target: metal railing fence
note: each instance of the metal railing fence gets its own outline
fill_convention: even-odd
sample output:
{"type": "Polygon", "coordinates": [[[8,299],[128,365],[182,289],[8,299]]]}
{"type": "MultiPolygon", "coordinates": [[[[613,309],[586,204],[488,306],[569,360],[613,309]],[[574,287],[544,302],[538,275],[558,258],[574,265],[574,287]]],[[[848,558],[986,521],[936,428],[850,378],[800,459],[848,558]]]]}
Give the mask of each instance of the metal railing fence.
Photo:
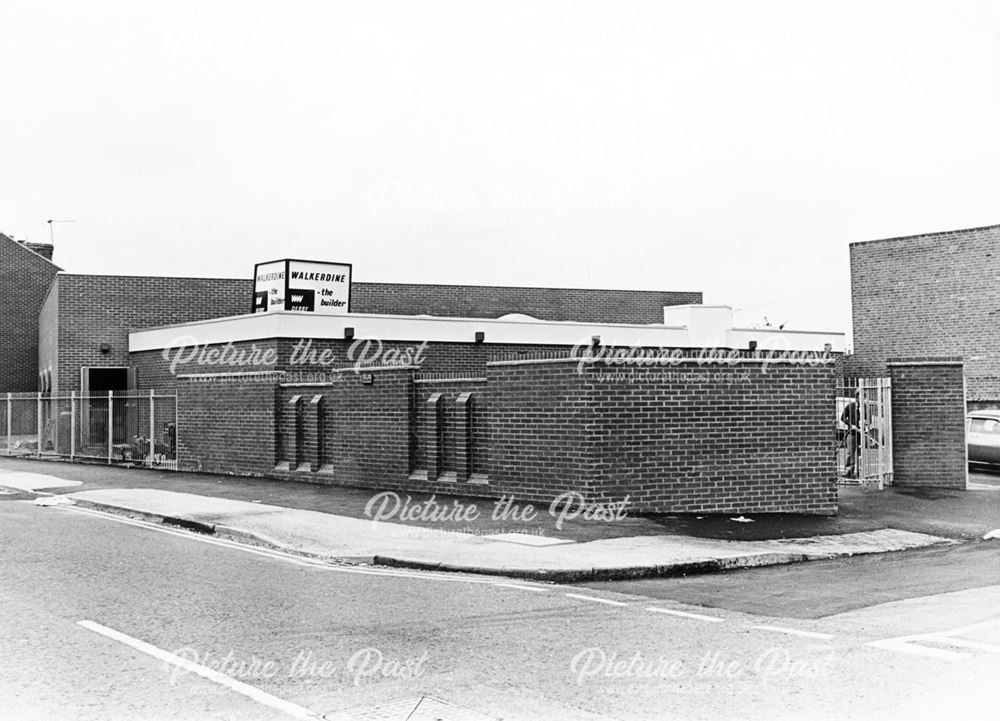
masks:
{"type": "Polygon", "coordinates": [[[70,460],[86,460],[170,470],[177,470],[177,398],[174,393],[146,392],[68,393],[10,393],[0,397],[0,455],[66,458],[70,460]]]}

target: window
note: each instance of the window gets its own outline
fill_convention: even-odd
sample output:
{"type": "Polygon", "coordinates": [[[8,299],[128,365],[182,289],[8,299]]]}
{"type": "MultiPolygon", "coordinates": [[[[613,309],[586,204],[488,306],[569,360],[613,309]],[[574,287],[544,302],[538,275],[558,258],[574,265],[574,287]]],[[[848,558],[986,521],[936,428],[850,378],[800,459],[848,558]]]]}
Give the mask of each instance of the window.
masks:
{"type": "Polygon", "coordinates": [[[979,433],[1000,434],[1000,420],[991,418],[974,418],[971,419],[969,431],[973,433],[979,433]]]}

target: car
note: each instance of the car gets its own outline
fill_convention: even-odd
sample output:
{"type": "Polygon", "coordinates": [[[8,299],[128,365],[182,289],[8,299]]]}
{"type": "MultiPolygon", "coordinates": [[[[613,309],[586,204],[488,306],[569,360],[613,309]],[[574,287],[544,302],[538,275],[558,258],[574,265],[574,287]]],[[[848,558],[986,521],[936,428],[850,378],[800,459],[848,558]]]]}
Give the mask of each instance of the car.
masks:
{"type": "Polygon", "coordinates": [[[966,417],[966,433],[969,462],[996,465],[1000,465],[1000,409],[986,409],[968,413],[966,417]]]}

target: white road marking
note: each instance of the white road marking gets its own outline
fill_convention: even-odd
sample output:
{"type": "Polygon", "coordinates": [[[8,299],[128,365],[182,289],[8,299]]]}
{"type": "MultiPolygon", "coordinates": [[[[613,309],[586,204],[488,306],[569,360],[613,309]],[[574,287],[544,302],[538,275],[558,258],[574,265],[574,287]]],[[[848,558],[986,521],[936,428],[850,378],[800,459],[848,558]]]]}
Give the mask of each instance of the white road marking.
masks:
{"type": "Polygon", "coordinates": [[[910,642],[917,640],[921,637],[902,637],[867,643],[866,646],[887,650],[900,652],[947,660],[959,660],[968,658],[968,654],[925,646],[910,642]]]}
{"type": "Polygon", "coordinates": [[[531,586],[527,584],[511,584],[511,582],[454,573],[436,573],[432,571],[415,571],[357,567],[336,565],[278,550],[258,547],[238,542],[182,530],[94,510],[71,506],[54,506],[59,510],[83,514],[185,539],[240,551],[246,553],[298,565],[332,572],[460,583],[466,583],[545,591],[550,589],[545,586],[531,586]]]}
{"type": "Polygon", "coordinates": [[[944,632],[938,632],[934,634],[939,636],[944,635],[952,636],[967,633],[971,631],[975,631],[986,628],[990,628],[1000,626],[1000,618],[996,618],[985,621],[960,627],[944,632]]]}
{"type": "Polygon", "coordinates": [[[566,593],[565,595],[570,598],[581,600],[590,601],[617,606],[627,606],[628,604],[624,602],[611,600],[602,598],[572,593],[566,593]]]}
{"type": "Polygon", "coordinates": [[[551,590],[549,587],[531,586],[517,584],[497,582],[495,585],[503,587],[535,592],[547,592],[551,590]]]}
{"type": "Polygon", "coordinates": [[[928,643],[948,645],[993,653],[1000,653],[1000,646],[958,637],[960,635],[1000,625],[1000,617],[944,631],[905,636],[867,643],[866,646],[948,660],[959,660],[969,658],[967,653],[924,645],[928,643]]]}
{"type": "Polygon", "coordinates": [[[145,642],[89,620],[79,620],[78,625],[111,639],[119,642],[153,657],[205,678],[264,705],[280,711],[294,718],[305,719],[319,719],[319,715],[305,708],[276,697],[212,669],[165,651],[145,642]]]}
{"type": "Polygon", "coordinates": [[[805,637],[828,640],[835,637],[831,634],[824,633],[767,625],[752,626],[755,629],[805,637]]]}
{"type": "Polygon", "coordinates": [[[926,635],[923,639],[934,642],[993,653],[1000,654],[1000,646],[996,645],[962,638],[957,638],[949,636],[926,635]]]}
{"type": "Polygon", "coordinates": [[[646,607],[647,611],[672,615],[710,622],[722,622],[724,619],[717,617],[675,610],[656,607],[646,607]]]}

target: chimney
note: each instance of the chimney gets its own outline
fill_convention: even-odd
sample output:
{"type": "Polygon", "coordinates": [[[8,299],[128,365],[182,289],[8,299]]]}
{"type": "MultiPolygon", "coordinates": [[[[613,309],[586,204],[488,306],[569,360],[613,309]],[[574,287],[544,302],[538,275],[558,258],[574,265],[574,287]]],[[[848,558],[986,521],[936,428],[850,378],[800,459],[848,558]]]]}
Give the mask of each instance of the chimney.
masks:
{"type": "Polygon", "coordinates": [[[20,244],[45,258],[51,262],[53,257],[54,247],[51,243],[41,243],[29,241],[16,241],[20,244]]]}

